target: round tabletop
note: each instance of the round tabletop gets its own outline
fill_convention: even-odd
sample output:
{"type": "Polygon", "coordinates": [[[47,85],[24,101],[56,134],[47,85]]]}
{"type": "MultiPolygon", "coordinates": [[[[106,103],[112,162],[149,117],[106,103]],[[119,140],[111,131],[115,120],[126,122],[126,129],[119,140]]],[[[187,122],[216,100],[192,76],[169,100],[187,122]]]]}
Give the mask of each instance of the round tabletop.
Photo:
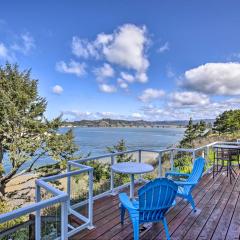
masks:
{"type": "Polygon", "coordinates": [[[150,172],[154,170],[154,169],[151,165],[143,163],[129,162],[124,162],[122,163],[117,163],[111,166],[112,170],[115,172],[129,174],[140,174],[150,172]]]}

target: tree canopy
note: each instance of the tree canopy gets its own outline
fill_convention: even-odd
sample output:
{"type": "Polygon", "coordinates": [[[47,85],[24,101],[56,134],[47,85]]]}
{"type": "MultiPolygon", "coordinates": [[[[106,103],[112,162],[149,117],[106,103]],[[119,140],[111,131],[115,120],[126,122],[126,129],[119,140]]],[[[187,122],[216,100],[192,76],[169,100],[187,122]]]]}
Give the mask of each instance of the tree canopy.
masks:
{"type": "Polygon", "coordinates": [[[46,99],[38,95],[38,80],[32,79],[30,70],[20,71],[18,65],[12,65],[8,63],[4,66],[0,67],[0,193],[4,196],[6,185],[14,176],[32,171],[37,167],[36,163],[40,159],[51,157],[59,162],[58,168],[64,167],[67,160],[72,159],[77,148],[73,141],[73,132],[70,130],[65,133],[59,133],[59,128],[62,122],[60,116],[50,121],[44,115],[47,105],[46,99]],[[11,166],[11,170],[7,172],[4,168],[3,161],[4,156],[6,156],[11,166]],[[22,166],[27,162],[28,162],[27,167],[22,170],[22,166]]]}
{"type": "Polygon", "coordinates": [[[236,109],[238,110],[232,110],[226,111],[219,115],[214,123],[214,129],[220,133],[225,133],[230,132],[228,133],[233,133],[240,130],[240,109],[236,109]]]}

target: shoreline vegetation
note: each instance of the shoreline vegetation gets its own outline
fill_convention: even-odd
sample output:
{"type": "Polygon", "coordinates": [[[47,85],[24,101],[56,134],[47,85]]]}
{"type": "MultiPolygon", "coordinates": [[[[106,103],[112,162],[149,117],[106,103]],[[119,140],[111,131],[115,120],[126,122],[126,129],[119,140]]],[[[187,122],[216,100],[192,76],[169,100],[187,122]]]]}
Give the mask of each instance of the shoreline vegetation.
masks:
{"type": "MultiPolygon", "coordinates": [[[[184,128],[188,125],[188,120],[156,121],[134,120],[113,119],[107,118],[102,118],[104,119],[94,120],[90,120],[70,121],[66,121],[62,122],[62,127],[70,128],[75,127],[89,127],[110,128],[184,128]]],[[[214,119],[203,119],[203,120],[207,125],[212,126],[214,122],[214,119]]],[[[195,120],[192,122],[197,123],[201,121],[202,120],[195,120]]]]}

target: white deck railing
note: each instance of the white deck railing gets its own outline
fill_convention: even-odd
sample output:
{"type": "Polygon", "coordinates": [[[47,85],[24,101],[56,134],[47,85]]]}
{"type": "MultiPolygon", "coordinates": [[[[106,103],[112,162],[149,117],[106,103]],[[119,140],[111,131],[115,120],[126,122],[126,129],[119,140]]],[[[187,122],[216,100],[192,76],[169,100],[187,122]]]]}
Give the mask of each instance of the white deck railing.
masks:
{"type": "MultiPolygon", "coordinates": [[[[43,178],[36,180],[36,202],[28,206],[20,208],[11,212],[0,215],[0,224],[16,219],[26,214],[35,213],[35,240],[41,240],[41,210],[47,207],[52,206],[55,204],[61,204],[61,237],[57,238],[58,239],[64,240],[85,228],[93,229],[93,201],[109,194],[114,194],[121,189],[129,185],[129,183],[119,186],[114,186],[114,174],[111,170],[110,177],[110,187],[108,190],[94,196],[93,193],[93,168],[86,165],[86,163],[94,160],[101,161],[107,158],[111,158],[110,165],[113,165],[116,161],[116,156],[127,154],[137,154],[137,161],[142,163],[142,153],[146,152],[149,153],[157,153],[157,162],[158,177],[163,177],[162,159],[164,154],[169,154],[170,167],[172,171],[174,167],[174,156],[180,152],[189,153],[192,157],[192,161],[199,155],[204,156],[208,162],[209,150],[213,145],[221,143],[234,144],[239,144],[239,141],[236,142],[216,142],[193,149],[175,148],[157,150],[147,149],[140,149],[130,150],[122,152],[112,153],[94,157],[90,157],[79,160],[69,161],[68,163],[67,172],[62,174],[43,178]],[[88,173],[88,199],[71,205],[70,203],[71,183],[71,176],[81,175],[83,173],[88,173]],[[67,178],[67,192],[61,191],[49,184],[49,182],[58,180],[63,178],[67,178]],[[71,226],[68,222],[68,215],[70,215],[72,214],[85,223],[78,227],[71,226]],[[75,210],[77,208],[86,204],[88,204],[88,217],[84,216],[75,210]],[[41,187],[53,195],[53,197],[45,200],[41,199],[41,187]]],[[[141,177],[135,181],[144,181],[141,177]]]]}
{"type": "MultiPolygon", "coordinates": [[[[93,210],[92,208],[93,204],[92,200],[93,176],[93,168],[84,165],[69,161],[68,166],[68,171],[65,173],[43,178],[36,180],[36,184],[35,195],[36,203],[31,204],[8,213],[2,214],[0,216],[0,224],[16,219],[23,216],[27,214],[35,213],[35,239],[38,240],[42,239],[41,226],[42,225],[41,218],[41,211],[47,207],[53,206],[56,204],[61,204],[61,237],[55,239],[59,239],[64,240],[78,232],[83,229],[87,227],[92,228],[92,222],[93,210]],[[75,211],[70,204],[70,195],[69,184],[67,184],[67,192],[64,192],[49,184],[49,182],[58,180],[63,178],[67,178],[69,183],[71,177],[78,175],[88,172],[89,180],[89,196],[88,201],[89,207],[88,214],[88,218],[75,211]],[[72,226],[68,223],[68,214],[73,214],[73,215],[84,222],[84,224],[76,228],[72,226]],[[54,196],[45,200],[41,199],[41,188],[45,190],[54,196]],[[71,165],[80,169],[78,170],[71,171],[71,165]],[[72,229],[69,232],[68,229],[72,229]]],[[[2,234],[0,236],[3,237],[8,237],[7,232],[6,235],[2,234]]]]}

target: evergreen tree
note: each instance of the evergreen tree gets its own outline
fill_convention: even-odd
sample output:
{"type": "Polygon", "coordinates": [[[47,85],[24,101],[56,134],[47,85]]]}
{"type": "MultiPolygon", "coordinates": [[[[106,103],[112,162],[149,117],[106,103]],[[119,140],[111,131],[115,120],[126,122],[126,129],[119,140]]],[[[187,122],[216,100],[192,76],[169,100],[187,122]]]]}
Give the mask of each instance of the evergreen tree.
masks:
{"type": "Polygon", "coordinates": [[[234,110],[226,111],[219,115],[214,123],[214,129],[220,133],[224,133],[228,132],[233,133],[240,130],[240,110],[238,109],[236,110],[234,110]]]}
{"type": "Polygon", "coordinates": [[[192,141],[195,139],[196,135],[196,126],[194,126],[192,118],[191,117],[188,123],[187,128],[186,128],[184,136],[181,142],[180,143],[181,146],[184,147],[191,147],[192,145],[192,141]]]}
{"type": "MultiPolygon", "coordinates": [[[[71,130],[65,133],[60,134],[58,130],[62,123],[60,116],[50,121],[46,119],[44,115],[47,105],[46,99],[39,96],[37,87],[38,81],[30,77],[30,70],[20,71],[17,65],[7,64],[0,68],[0,194],[5,195],[6,184],[15,176],[33,171],[36,167],[37,161],[46,157],[50,157],[58,161],[58,164],[54,165],[55,172],[58,172],[66,166],[66,161],[73,158],[74,153],[77,149],[73,141],[73,134],[71,130]],[[6,173],[3,164],[3,157],[7,156],[12,169],[6,173]],[[28,167],[23,168],[26,162],[28,167]]],[[[51,174],[50,169],[47,174],[51,174]]]]}
{"type": "MultiPolygon", "coordinates": [[[[107,151],[110,153],[114,153],[127,151],[127,148],[124,140],[122,138],[117,144],[111,147],[107,147],[107,151]]],[[[128,154],[121,154],[116,156],[116,162],[127,162],[131,161],[132,157],[132,155],[128,156],[128,154]]]]}

